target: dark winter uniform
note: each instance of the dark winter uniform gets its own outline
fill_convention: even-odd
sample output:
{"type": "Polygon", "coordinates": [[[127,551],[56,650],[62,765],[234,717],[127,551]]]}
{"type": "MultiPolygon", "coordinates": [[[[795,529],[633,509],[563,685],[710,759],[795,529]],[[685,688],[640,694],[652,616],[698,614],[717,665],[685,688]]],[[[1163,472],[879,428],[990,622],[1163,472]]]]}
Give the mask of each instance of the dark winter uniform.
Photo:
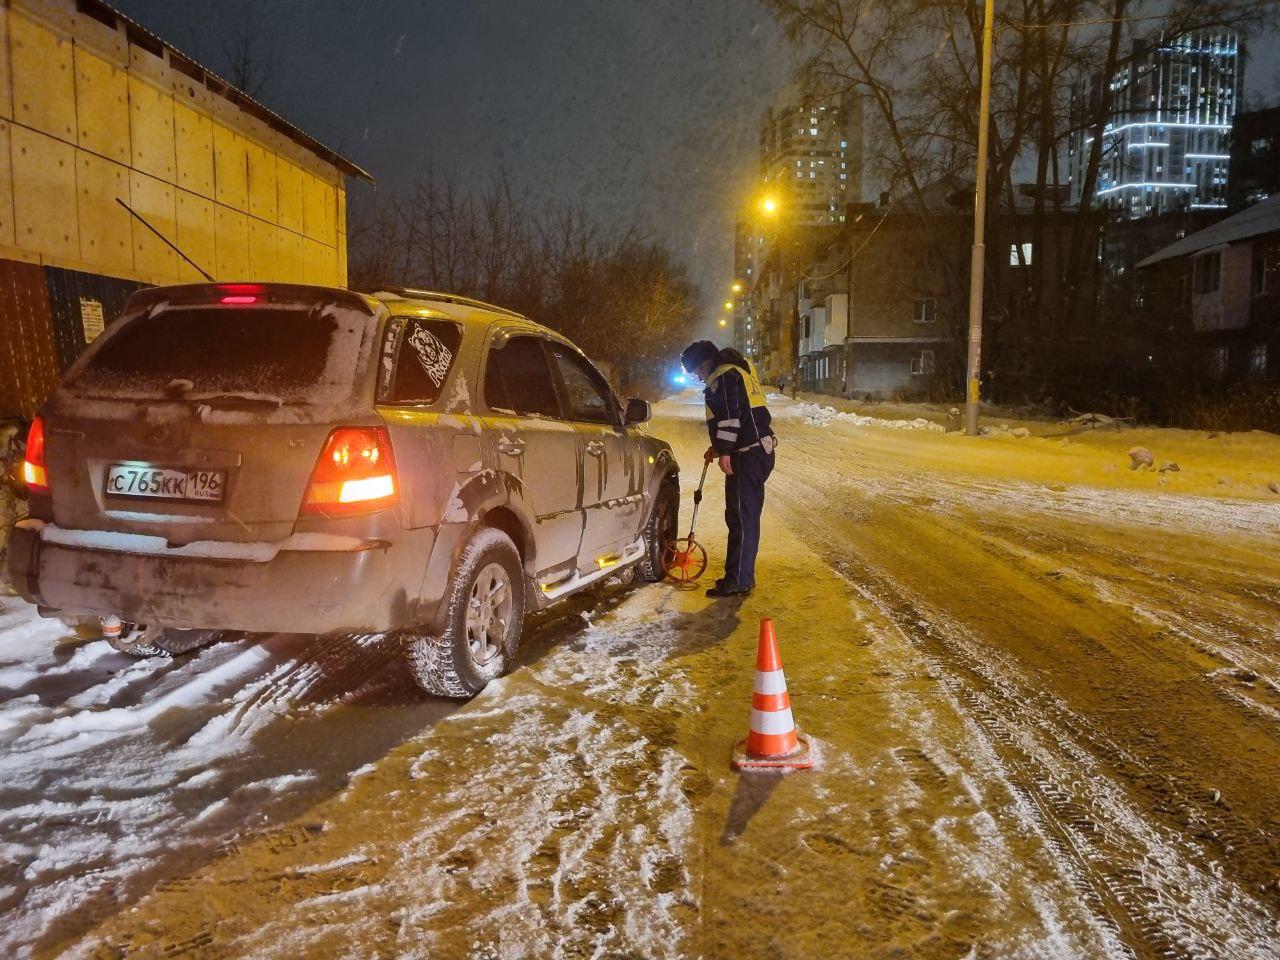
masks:
{"type": "Polygon", "coordinates": [[[760,539],[760,520],[764,502],[765,484],[774,466],[776,441],[764,393],[751,362],[734,350],[727,349],[720,352],[718,365],[707,379],[704,394],[709,435],[716,454],[731,456],[732,473],[726,477],[726,519],[728,538],[724,585],[731,589],[752,589],[755,582],[755,563],[760,539]]]}

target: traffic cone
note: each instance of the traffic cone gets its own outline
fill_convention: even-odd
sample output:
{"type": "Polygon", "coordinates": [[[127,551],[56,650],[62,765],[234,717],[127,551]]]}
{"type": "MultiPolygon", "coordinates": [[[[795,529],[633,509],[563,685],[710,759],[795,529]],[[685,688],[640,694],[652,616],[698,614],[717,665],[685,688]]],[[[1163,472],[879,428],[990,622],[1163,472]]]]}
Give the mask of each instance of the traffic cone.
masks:
{"type": "Polygon", "coordinates": [[[750,724],[748,737],[735,745],[731,765],[735,770],[751,769],[807,769],[813,766],[809,742],[799,735],[794,722],[772,619],[765,618],[761,623],[750,724]]]}

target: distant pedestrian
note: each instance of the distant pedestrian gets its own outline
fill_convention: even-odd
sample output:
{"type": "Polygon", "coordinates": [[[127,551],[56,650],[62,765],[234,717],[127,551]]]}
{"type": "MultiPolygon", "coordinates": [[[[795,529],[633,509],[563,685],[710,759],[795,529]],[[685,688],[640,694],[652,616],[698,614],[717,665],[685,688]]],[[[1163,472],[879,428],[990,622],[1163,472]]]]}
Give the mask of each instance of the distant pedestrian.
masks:
{"type": "Polygon", "coordinates": [[[726,521],[728,536],[724,575],[705,595],[715,598],[749,595],[755,586],[755,563],[759,547],[761,515],[765,497],[765,484],[775,465],[776,437],[771,428],[771,416],[753,364],[734,348],[718,349],[712,342],[704,340],[692,343],[681,353],[681,363],[686,371],[704,381],[707,423],[711,443],[704,455],[705,462],[717,461],[726,478],[726,521]]]}
{"type": "Polygon", "coordinates": [[[786,386],[786,380],[784,376],[780,376],[778,380],[778,386],[779,394],[785,396],[786,386]]]}

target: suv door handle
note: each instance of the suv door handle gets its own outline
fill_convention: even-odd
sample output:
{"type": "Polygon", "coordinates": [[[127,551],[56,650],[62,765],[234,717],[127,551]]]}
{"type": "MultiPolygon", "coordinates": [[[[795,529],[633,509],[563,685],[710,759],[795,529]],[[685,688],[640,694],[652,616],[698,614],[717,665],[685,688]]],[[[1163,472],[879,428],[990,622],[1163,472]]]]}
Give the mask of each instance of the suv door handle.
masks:
{"type": "Polygon", "coordinates": [[[587,442],[585,449],[588,454],[594,456],[600,456],[604,454],[605,450],[605,445],[600,441],[593,441],[595,440],[587,442]]]}
{"type": "Polygon", "coordinates": [[[523,441],[503,437],[497,441],[497,448],[500,453],[510,456],[517,457],[522,455],[525,449],[525,445],[523,441]]]}

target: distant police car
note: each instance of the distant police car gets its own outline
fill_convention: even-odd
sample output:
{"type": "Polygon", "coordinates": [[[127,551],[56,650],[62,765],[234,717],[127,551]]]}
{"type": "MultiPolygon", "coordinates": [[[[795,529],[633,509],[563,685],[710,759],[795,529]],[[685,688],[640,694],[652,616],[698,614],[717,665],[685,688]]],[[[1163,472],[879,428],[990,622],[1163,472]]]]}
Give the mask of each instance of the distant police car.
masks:
{"type": "Polygon", "coordinates": [[[597,369],[565,338],[518,315],[465,298],[406,289],[366,296],[336,289],[274,284],[203,284],[151,289],[134,295],[121,318],[79,359],[32,425],[23,466],[31,514],[15,528],[8,553],[8,574],[22,596],[48,615],[73,620],[104,618],[128,653],[178,652],[209,641],[222,631],[315,633],[400,632],[417,679],[430,693],[468,697],[512,666],[524,614],[635,566],[646,580],[660,580],[662,547],[675,532],[679,471],[668,445],[636,428],[651,416],[645,401],[619,402],[597,369]]]}

